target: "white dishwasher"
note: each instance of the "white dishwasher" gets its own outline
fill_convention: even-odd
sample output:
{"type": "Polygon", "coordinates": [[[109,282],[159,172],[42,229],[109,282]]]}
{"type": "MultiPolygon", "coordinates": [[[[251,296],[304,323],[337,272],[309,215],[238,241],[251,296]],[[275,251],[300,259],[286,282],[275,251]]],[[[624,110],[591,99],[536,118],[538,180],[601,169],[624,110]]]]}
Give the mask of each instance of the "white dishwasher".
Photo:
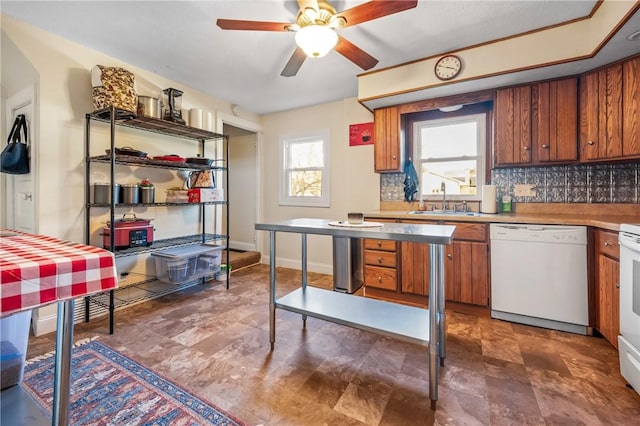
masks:
{"type": "Polygon", "coordinates": [[[586,226],[504,224],[490,224],[491,246],[491,316],[494,318],[536,326],[582,334],[587,334],[588,328],[587,240],[586,226]]]}

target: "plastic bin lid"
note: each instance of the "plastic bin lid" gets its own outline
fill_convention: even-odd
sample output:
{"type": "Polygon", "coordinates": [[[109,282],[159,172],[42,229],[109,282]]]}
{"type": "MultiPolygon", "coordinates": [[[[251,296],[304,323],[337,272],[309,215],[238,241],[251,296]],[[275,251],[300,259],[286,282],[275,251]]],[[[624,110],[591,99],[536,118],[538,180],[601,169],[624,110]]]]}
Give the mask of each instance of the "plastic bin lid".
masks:
{"type": "Polygon", "coordinates": [[[181,247],[153,252],[151,255],[165,258],[173,260],[179,260],[195,256],[215,250],[221,250],[225,248],[224,246],[218,245],[201,244],[191,246],[181,247]]]}

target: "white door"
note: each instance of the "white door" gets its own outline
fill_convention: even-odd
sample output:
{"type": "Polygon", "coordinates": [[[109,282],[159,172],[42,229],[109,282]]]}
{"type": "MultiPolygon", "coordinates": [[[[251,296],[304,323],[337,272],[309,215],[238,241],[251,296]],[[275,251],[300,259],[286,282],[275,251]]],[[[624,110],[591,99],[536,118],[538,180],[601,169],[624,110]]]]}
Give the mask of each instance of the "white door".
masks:
{"type": "Polygon", "coordinates": [[[30,173],[23,175],[15,175],[5,174],[5,187],[2,203],[5,207],[6,227],[32,233],[37,233],[35,189],[36,146],[33,136],[35,135],[33,127],[35,121],[34,117],[35,89],[31,86],[8,98],[6,112],[7,133],[4,137],[5,144],[14,119],[19,114],[24,114],[27,119],[27,129],[29,134],[30,154],[31,158],[30,173]]]}

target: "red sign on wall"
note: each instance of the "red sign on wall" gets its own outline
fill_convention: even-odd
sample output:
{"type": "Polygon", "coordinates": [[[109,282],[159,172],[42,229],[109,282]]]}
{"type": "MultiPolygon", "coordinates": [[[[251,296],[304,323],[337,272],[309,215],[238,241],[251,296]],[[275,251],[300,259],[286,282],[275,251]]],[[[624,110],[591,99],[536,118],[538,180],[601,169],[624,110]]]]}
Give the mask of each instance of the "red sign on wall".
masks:
{"type": "Polygon", "coordinates": [[[349,146],[355,146],[373,144],[374,138],[373,122],[365,123],[355,124],[349,125],[349,146]]]}

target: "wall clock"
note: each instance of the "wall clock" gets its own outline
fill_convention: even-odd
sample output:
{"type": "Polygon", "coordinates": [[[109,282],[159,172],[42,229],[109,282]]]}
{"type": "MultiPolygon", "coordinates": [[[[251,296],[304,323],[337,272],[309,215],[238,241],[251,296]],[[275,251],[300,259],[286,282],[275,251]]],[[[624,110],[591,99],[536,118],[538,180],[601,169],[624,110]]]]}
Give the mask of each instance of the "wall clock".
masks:
{"type": "Polygon", "coordinates": [[[436,77],[442,80],[449,80],[454,78],[460,73],[462,65],[461,59],[457,56],[453,55],[447,55],[440,58],[436,63],[434,69],[436,77]]]}

